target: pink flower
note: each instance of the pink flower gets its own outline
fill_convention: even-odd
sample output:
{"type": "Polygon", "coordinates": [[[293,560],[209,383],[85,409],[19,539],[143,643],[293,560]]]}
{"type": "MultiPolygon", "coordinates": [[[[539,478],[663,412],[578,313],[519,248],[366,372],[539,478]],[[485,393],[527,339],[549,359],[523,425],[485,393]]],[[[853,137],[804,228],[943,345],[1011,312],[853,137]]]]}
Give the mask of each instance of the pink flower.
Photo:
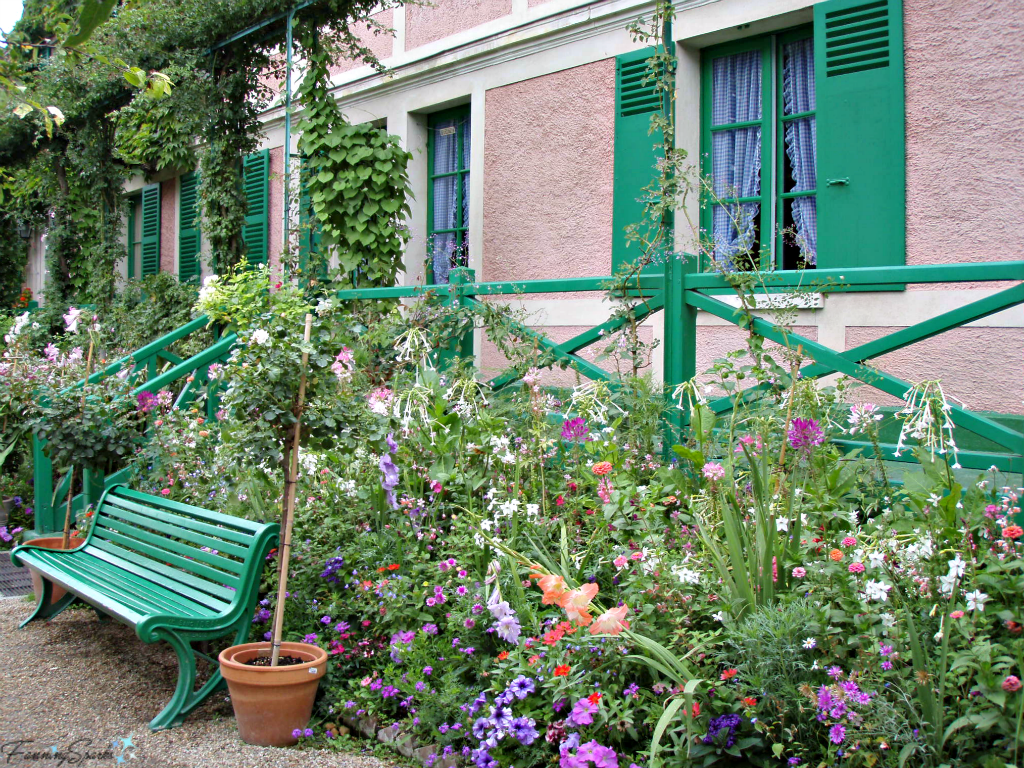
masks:
{"type": "Polygon", "coordinates": [[[161,494],[165,496],[168,496],[171,492],[169,488],[165,488],[161,490],[161,494]]]}
{"type": "Polygon", "coordinates": [[[588,626],[592,621],[592,617],[586,609],[596,595],[599,589],[597,583],[589,583],[566,593],[561,597],[559,604],[566,612],[569,619],[583,626],[588,626]]]}
{"type": "Polygon", "coordinates": [[[865,567],[863,563],[857,562],[853,562],[848,567],[848,571],[851,573],[862,573],[865,571],[865,567]]]}
{"type": "Polygon", "coordinates": [[[792,576],[796,578],[804,578],[807,573],[805,568],[799,566],[792,569],[792,576]]]}
{"type": "Polygon", "coordinates": [[[965,612],[961,610],[956,610],[950,613],[950,618],[957,619],[963,618],[965,612]]]}
{"type": "Polygon", "coordinates": [[[841,545],[844,547],[849,547],[854,546],[857,542],[855,538],[847,536],[842,540],[841,545]]]}
{"type": "Polygon", "coordinates": [[[542,605],[552,605],[559,604],[563,597],[567,592],[565,581],[560,575],[548,575],[538,576],[538,585],[543,591],[542,605]]]}
{"type": "Polygon", "coordinates": [[[1001,687],[1002,687],[1004,691],[1011,692],[1019,691],[1022,687],[1021,679],[1014,675],[1009,675],[1004,680],[1001,687]]]}
{"type": "Polygon", "coordinates": [[[703,467],[702,472],[705,478],[711,481],[715,481],[723,479],[727,473],[721,464],[713,462],[708,462],[703,467]]]}
{"type": "Polygon", "coordinates": [[[616,568],[620,569],[624,567],[628,563],[628,559],[624,555],[620,555],[612,561],[616,568]]]}
{"type": "Polygon", "coordinates": [[[607,461],[603,461],[595,464],[592,468],[593,475],[601,476],[606,475],[612,471],[613,465],[607,461]]]}
{"type": "Polygon", "coordinates": [[[629,609],[625,604],[607,611],[596,618],[589,630],[591,634],[601,634],[618,635],[625,629],[629,629],[629,622],[624,620],[629,609]]]}

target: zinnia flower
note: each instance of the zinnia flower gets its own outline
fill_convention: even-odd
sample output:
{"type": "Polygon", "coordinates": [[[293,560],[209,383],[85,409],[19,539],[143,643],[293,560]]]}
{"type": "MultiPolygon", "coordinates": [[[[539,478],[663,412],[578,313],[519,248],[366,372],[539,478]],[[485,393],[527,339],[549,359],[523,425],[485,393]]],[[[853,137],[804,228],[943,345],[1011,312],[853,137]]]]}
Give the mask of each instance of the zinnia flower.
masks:
{"type": "Polygon", "coordinates": [[[613,470],[613,465],[607,461],[595,463],[592,469],[593,474],[600,476],[609,474],[613,470]]]}
{"type": "Polygon", "coordinates": [[[1024,535],[1024,528],[1018,525],[1014,524],[1003,529],[1002,534],[1003,538],[1011,540],[1015,540],[1024,535]]]}
{"type": "Polygon", "coordinates": [[[1004,691],[1011,692],[1019,691],[1022,687],[1021,679],[1014,675],[1009,675],[1004,680],[1001,687],[1002,687],[1004,691]]]}

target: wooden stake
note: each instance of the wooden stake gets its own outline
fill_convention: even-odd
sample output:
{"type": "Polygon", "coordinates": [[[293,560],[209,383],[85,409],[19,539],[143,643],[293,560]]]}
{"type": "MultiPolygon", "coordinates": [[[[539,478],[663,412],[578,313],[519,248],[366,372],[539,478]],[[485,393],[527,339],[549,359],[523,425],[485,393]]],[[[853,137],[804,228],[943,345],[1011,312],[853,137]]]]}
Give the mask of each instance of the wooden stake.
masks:
{"type": "MultiPolygon", "coordinates": [[[[70,547],[70,529],[72,513],[72,506],[74,483],[75,468],[73,465],[70,472],[66,510],[63,532],[62,545],[62,550],[68,550],[70,547]]],[[[87,392],[86,391],[91,371],[94,348],[94,342],[90,336],[90,344],[87,359],[87,364],[85,376],[83,383],[83,391],[81,408],[83,417],[85,412],[87,392]]],[[[83,485],[83,493],[85,489],[83,485]]]]}
{"type": "MultiPolygon", "coordinates": [[[[287,473],[284,500],[282,542],[280,548],[281,566],[273,632],[271,666],[278,666],[280,652],[291,545],[291,538],[293,525],[301,429],[301,417],[305,395],[308,352],[303,352],[302,356],[300,385],[296,407],[296,417],[287,473]]],[[[308,345],[311,337],[312,314],[307,314],[305,319],[304,340],[308,345]]]]}

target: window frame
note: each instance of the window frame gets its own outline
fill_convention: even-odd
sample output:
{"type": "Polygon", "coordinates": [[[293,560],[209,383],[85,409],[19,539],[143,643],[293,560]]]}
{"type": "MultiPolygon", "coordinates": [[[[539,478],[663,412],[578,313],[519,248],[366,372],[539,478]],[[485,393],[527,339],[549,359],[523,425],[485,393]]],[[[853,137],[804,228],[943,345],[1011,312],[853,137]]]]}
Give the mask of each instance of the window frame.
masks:
{"type": "MultiPolygon", "coordinates": [[[[771,271],[782,268],[783,248],[783,226],[786,199],[801,196],[818,196],[818,191],[785,192],[782,188],[785,176],[784,122],[816,115],[816,110],[791,116],[783,114],[783,48],[785,44],[804,39],[814,40],[813,24],[802,24],[795,27],[709,46],[701,50],[701,107],[700,111],[701,169],[702,176],[714,176],[713,135],[718,132],[760,126],[761,162],[760,195],[750,197],[722,198],[723,205],[758,203],[757,269],[761,271],[771,271]],[[717,59],[750,51],[759,51],[761,55],[761,115],[759,120],[713,125],[713,62],[717,59]]],[[[700,223],[704,236],[714,244],[713,211],[717,204],[707,199],[708,191],[702,191],[700,223]]]]}
{"type": "Polygon", "coordinates": [[[141,234],[142,197],[141,190],[128,196],[128,208],[126,254],[126,280],[136,279],[135,260],[139,259],[138,270],[140,279],[142,268],[141,259],[142,239],[141,234]],[[136,240],[136,227],[139,227],[139,234],[136,240]]]}
{"type": "MultiPolygon", "coordinates": [[[[428,147],[427,156],[427,249],[426,268],[429,285],[434,283],[432,248],[435,234],[455,234],[456,248],[465,251],[468,259],[469,216],[463,190],[469,177],[470,167],[465,149],[465,129],[471,118],[471,104],[469,103],[429,114],[427,118],[428,147]],[[458,226],[454,228],[434,229],[434,183],[437,178],[456,177],[456,206],[458,226]],[[436,145],[435,136],[436,124],[439,122],[456,119],[456,145],[457,167],[455,171],[434,174],[434,162],[436,145]]],[[[470,151],[472,144],[472,137],[470,137],[470,151]]]]}

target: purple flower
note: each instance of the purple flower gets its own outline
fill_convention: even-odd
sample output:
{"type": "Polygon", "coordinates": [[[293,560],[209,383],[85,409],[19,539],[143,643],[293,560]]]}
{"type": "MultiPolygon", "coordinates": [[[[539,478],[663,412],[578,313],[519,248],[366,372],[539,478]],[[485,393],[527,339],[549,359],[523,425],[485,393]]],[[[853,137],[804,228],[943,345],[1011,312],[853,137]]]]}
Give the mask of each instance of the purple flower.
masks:
{"type": "Polygon", "coordinates": [[[344,565],[344,559],[341,557],[335,557],[327,560],[324,569],[319,576],[330,583],[340,583],[339,574],[344,565]]]}
{"type": "Polygon", "coordinates": [[[519,699],[525,699],[528,695],[536,690],[534,679],[520,675],[509,684],[509,690],[519,699]]]}
{"type": "Polygon", "coordinates": [[[703,744],[710,744],[715,743],[721,733],[726,733],[725,742],[726,748],[733,746],[736,740],[736,732],[741,721],[741,717],[737,714],[731,713],[714,718],[710,720],[707,733],[702,739],[703,744]]]}
{"type": "Polygon", "coordinates": [[[388,685],[381,688],[381,694],[382,698],[388,698],[395,697],[399,692],[399,690],[393,686],[388,685]]]}
{"type": "Polygon", "coordinates": [[[398,445],[394,438],[393,433],[389,433],[386,438],[386,442],[388,447],[391,454],[396,454],[398,449],[398,445]]]}
{"type": "Polygon", "coordinates": [[[466,586],[464,585],[459,585],[456,590],[457,594],[460,596],[464,596],[467,592],[468,591],[466,586]]]}
{"type": "Polygon", "coordinates": [[[469,629],[474,628],[476,623],[474,619],[468,618],[463,621],[465,627],[469,629]]]}
{"type": "Polygon", "coordinates": [[[398,485],[399,479],[398,467],[393,463],[390,454],[385,454],[380,457],[379,465],[382,475],[381,486],[385,490],[388,502],[394,510],[398,508],[394,488],[398,485]]]}
{"type": "Polygon", "coordinates": [[[144,391],[137,394],[137,410],[142,413],[148,413],[157,405],[157,397],[150,392],[144,391]]]}
{"type": "Polygon", "coordinates": [[[418,681],[415,685],[415,690],[418,692],[422,692],[426,687],[425,683],[422,681],[418,681]]]}
{"type": "Polygon", "coordinates": [[[304,735],[302,729],[297,728],[292,730],[292,736],[295,738],[300,738],[304,735]]]}
{"type": "Polygon", "coordinates": [[[330,616],[326,615],[320,619],[321,624],[328,625],[330,624],[332,620],[330,616]]]}
{"type": "Polygon", "coordinates": [[[562,439],[573,442],[586,440],[589,429],[586,425],[585,421],[581,416],[573,419],[564,421],[561,435],[562,439]]]}
{"type": "Polygon", "coordinates": [[[340,634],[344,634],[350,631],[350,626],[347,622],[343,621],[338,623],[335,627],[335,631],[340,634]]]}
{"type": "Polygon", "coordinates": [[[790,445],[795,449],[809,451],[811,447],[821,444],[825,440],[824,435],[816,420],[795,418],[792,422],[788,435],[790,445]]]}
{"type": "Polygon", "coordinates": [[[430,635],[438,635],[438,628],[435,624],[431,623],[423,624],[422,630],[425,634],[430,635]]]}
{"type": "Polygon", "coordinates": [[[834,744],[840,744],[845,740],[846,730],[844,726],[837,723],[830,728],[829,735],[830,741],[834,744]]]}
{"type": "Polygon", "coordinates": [[[578,726],[589,725],[593,723],[593,714],[597,712],[599,708],[598,705],[591,703],[587,698],[583,698],[577,701],[567,719],[568,723],[578,726]]]}
{"type": "Polygon", "coordinates": [[[427,666],[422,669],[424,675],[428,676],[432,674],[433,670],[431,666],[427,666]]]}
{"type": "Polygon", "coordinates": [[[639,690],[639,686],[634,682],[624,690],[623,694],[627,697],[631,697],[637,694],[639,690]]]}
{"type": "Polygon", "coordinates": [[[306,737],[311,737],[314,735],[314,731],[310,728],[306,728],[302,734],[306,737]]]}
{"type": "Polygon", "coordinates": [[[305,635],[303,642],[309,644],[316,644],[318,639],[318,635],[314,633],[309,634],[305,635]]]}
{"type": "Polygon", "coordinates": [[[881,666],[883,670],[887,671],[892,670],[893,666],[892,661],[886,660],[882,662],[881,666]]]}
{"type": "Polygon", "coordinates": [[[519,717],[512,720],[510,732],[514,738],[524,745],[530,745],[538,738],[539,734],[535,727],[536,723],[533,718],[519,717]]]}
{"type": "Polygon", "coordinates": [[[842,676],[842,668],[836,665],[828,667],[827,671],[828,675],[834,679],[837,679],[842,676]]]}
{"type": "Polygon", "coordinates": [[[471,730],[475,738],[479,740],[485,739],[489,730],[493,727],[491,723],[487,718],[481,717],[474,722],[471,730]]]}
{"type": "Polygon", "coordinates": [[[496,634],[502,639],[512,644],[517,644],[521,631],[521,627],[515,615],[501,617],[495,626],[496,634]]]}

